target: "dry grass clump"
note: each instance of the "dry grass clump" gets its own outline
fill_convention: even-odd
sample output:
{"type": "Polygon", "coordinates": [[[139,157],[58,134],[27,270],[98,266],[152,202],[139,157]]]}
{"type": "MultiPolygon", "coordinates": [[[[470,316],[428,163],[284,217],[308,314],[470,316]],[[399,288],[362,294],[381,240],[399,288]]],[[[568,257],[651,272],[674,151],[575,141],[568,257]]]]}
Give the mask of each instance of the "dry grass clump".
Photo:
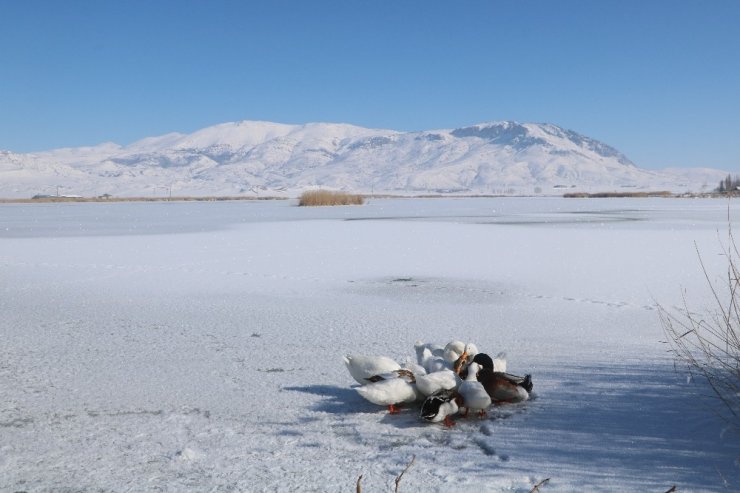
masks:
{"type": "Polygon", "coordinates": [[[322,206],[345,205],[362,205],[364,202],[364,198],[362,195],[324,190],[315,190],[313,191],[305,191],[299,198],[298,206],[322,206]]]}

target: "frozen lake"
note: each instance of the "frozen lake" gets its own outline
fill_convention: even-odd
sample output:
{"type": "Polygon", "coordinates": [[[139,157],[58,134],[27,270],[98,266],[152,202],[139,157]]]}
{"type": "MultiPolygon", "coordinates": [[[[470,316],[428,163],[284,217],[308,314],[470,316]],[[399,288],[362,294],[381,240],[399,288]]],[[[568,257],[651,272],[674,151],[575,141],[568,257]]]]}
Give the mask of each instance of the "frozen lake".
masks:
{"type": "Polygon", "coordinates": [[[0,207],[0,491],[229,491],[352,491],[361,473],[365,491],[387,491],[413,455],[417,459],[401,482],[401,491],[528,491],[542,479],[552,478],[542,491],[665,491],[675,484],[680,492],[740,490],[740,439],[727,432],[698,393],[705,391],[674,370],[654,304],[672,308],[685,302],[697,312],[713,304],[696,251],[719,286],[727,268],[720,244],[727,241],[728,207],[733,223],[740,214],[738,203],[704,199],[467,199],[375,199],[360,207],[298,208],[294,201],[16,204],[0,207]],[[421,422],[412,407],[395,417],[359,397],[340,357],[350,353],[383,354],[401,361],[411,356],[417,339],[443,343],[454,338],[473,342],[489,354],[506,351],[512,373],[533,373],[536,398],[524,404],[495,408],[486,420],[462,419],[452,430],[421,422]]]}

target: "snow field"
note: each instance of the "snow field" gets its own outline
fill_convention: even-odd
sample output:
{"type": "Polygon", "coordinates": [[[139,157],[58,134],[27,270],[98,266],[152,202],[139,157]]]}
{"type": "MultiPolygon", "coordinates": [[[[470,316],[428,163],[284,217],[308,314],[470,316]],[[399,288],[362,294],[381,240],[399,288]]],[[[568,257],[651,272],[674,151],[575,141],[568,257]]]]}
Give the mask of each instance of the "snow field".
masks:
{"type": "Polygon", "coordinates": [[[727,203],[721,201],[657,200],[570,201],[561,199],[373,200],[365,206],[305,210],[287,202],[242,203],[86,204],[2,206],[0,217],[0,491],[222,491],[349,491],[362,473],[364,491],[387,491],[413,455],[417,458],[401,482],[401,491],[528,491],[543,478],[552,478],[543,491],[664,491],[676,484],[680,491],[723,491],[740,486],[739,442],[726,433],[698,394],[704,391],[673,370],[654,305],[680,306],[683,288],[691,307],[708,306],[711,301],[696,257],[695,242],[713,279],[721,279],[725,263],[717,246],[726,229],[727,203]],[[535,398],[521,405],[494,407],[486,420],[463,419],[451,430],[421,422],[412,407],[393,417],[359,397],[340,357],[349,353],[383,354],[401,360],[412,357],[415,340],[444,342],[454,338],[471,341],[487,353],[507,352],[512,373],[533,373],[535,398]]]}

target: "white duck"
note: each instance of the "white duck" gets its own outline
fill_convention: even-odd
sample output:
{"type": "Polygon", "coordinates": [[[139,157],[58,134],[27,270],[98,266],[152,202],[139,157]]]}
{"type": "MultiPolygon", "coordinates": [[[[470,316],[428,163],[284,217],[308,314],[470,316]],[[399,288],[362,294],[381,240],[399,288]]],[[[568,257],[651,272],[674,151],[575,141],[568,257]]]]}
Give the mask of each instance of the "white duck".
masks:
{"type": "Polygon", "coordinates": [[[451,370],[445,368],[442,370],[416,376],[416,384],[419,391],[426,396],[430,396],[442,390],[454,390],[458,388],[461,382],[460,377],[451,370]]]}
{"type": "Polygon", "coordinates": [[[463,404],[466,408],[465,417],[470,410],[477,411],[482,419],[486,415],[485,410],[490,406],[492,402],[491,398],[485,388],[477,379],[477,374],[480,369],[478,363],[473,362],[468,367],[467,379],[463,380],[458,389],[458,393],[462,396],[463,404]]]}
{"type": "Polygon", "coordinates": [[[424,348],[422,352],[421,364],[425,369],[428,375],[429,374],[450,368],[449,366],[444,358],[439,356],[434,355],[429,348],[424,348]]]}
{"type": "Polygon", "coordinates": [[[453,340],[448,343],[445,347],[443,353],[443,357],[445,361],[449,364],[451,368],[454,363],[460,358],[465,351],[465,343],[461,341],[457,340],[453,340]]]}
{"type": "Polygon", "coordinates": [[[477,347],[472,343],[465,344],[460,341],[452,341],[446,346],[444,358],[452,369],[459,374],[463,369],[468,361],[471,361],[478,352],[477,347]]]}
{"type": "Polygon", "coordinates": [[[414,345],[417,361],[419,365],[423,365],[424,355],[424,349],[428,349],[433,356],[443,356],[444,347],[438,344],[430,343],[424,343],[420,340],[417,340],[414,345]]]}
{"type": "Polygon", "coordinates": [[[356,387],[356,391],[364,398],[370,402],[379,405],[388,406],[389,414],[396,414],[399,412],[395,405],[406,403],[412,403],[424,397],[418,390],[416,386],[413,374],[407,370],[401,370],[398,374],[398,378],[393,378],[379,381],[358,387],[356,387]]]}
{"type": "Polygon", "coordinates": [[[360,384],[364,385],[370,382],[370,378],[375,376],[394,372],[402,368],[397,362],[390,358],[382,356],[348,355],[343,358],[346,366],[351,376],[360,384]]]}

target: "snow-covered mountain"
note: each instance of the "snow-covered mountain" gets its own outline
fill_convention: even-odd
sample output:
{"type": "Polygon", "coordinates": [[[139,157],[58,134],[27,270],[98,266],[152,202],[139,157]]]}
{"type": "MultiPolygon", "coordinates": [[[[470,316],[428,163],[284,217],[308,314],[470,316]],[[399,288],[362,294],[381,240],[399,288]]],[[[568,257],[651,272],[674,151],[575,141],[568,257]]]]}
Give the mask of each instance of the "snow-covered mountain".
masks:
{"type": "Polygon", "coordinates": [[[126,146],[111,143],[28,154],[0,151],[0,197],[29,197],[36,194],[73,194],[87,196],[110,194],[115,196],[190,195],[297,195],[302,190],[318,187],[368,193],[558,194],[567,191],[669,190],[698,192],[712,189],[728,173],[708,168],[657,170],[638,169],[626,156],[606,144],[551,124],[504,122],[483,123],[464,128],[415,132],[370,129],[344,124],[315,123],[296,125],[251,121],[220,124],[188,134],[175,133],[147,138],[126,146]]]}

